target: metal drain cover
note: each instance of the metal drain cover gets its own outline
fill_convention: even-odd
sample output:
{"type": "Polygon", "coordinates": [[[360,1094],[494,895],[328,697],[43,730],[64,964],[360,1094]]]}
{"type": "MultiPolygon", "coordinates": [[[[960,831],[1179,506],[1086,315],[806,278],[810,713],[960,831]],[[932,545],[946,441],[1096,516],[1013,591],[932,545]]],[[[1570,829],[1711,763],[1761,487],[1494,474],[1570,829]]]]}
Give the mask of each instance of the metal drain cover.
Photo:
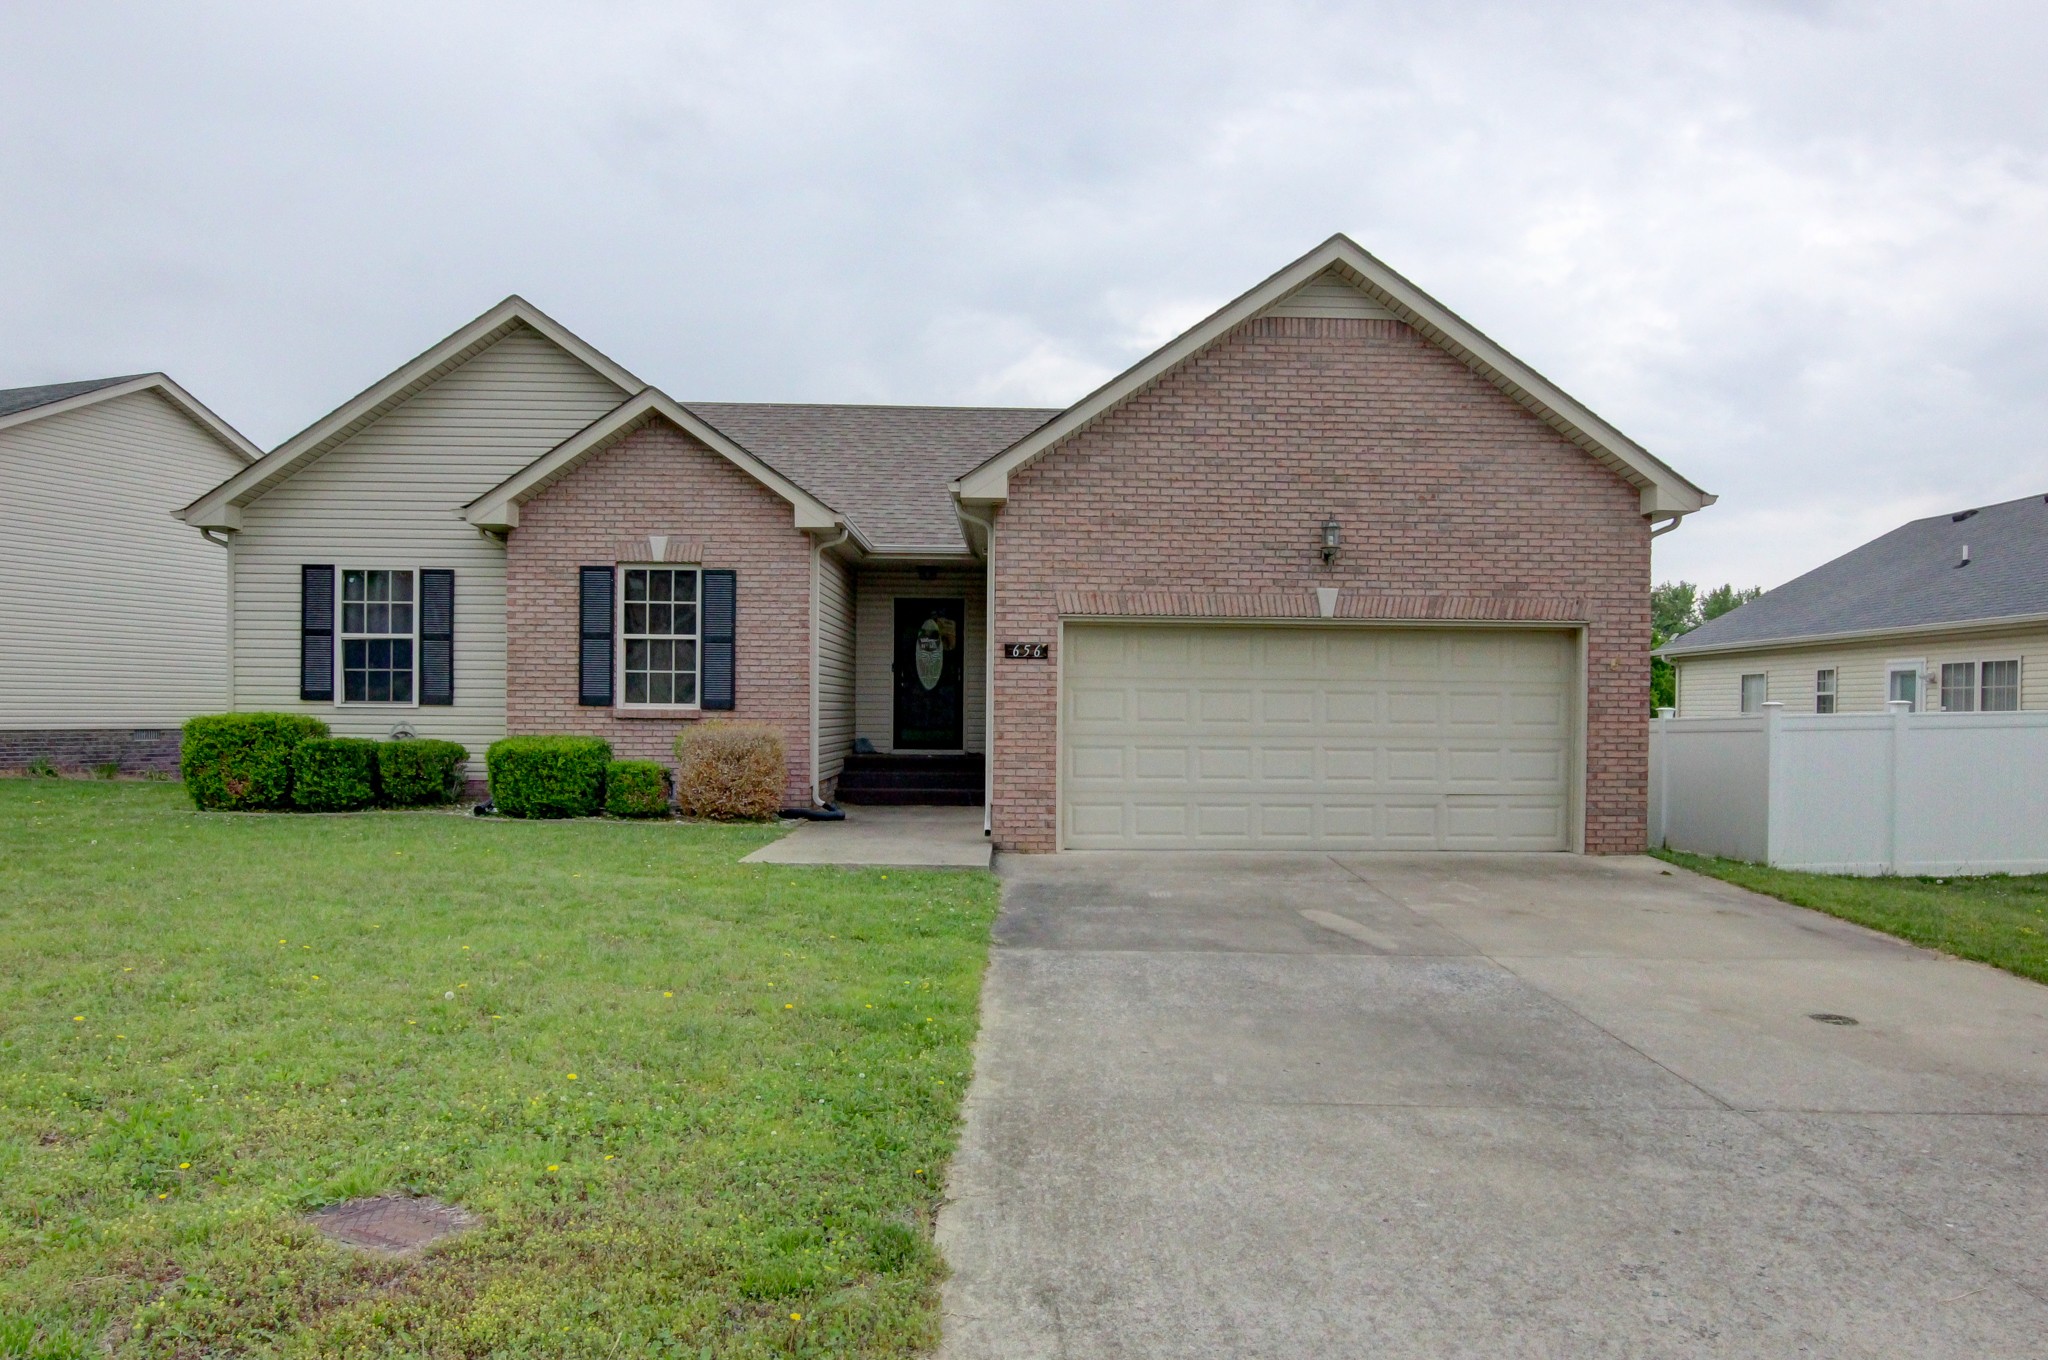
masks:
{"type": "Polygon", "coordinates": [[[436,1241],[477,1225],[477,1218],[466,1211],[433,1198],[392,1195],[347,1201],[309,1214],[308,1221],[330,1239],[360,1248],[395,1255],[411,1254],[436,1241]]]}
{"type": "Polygon", "coordinates": [[[1838,1026],[1855,1026],[1859,1024],[1858,1020],[1853,1017],[1836,1013],[1821,1012],[1809,1014],[1808,1018],[1821,1023],[1838,1026]]]}

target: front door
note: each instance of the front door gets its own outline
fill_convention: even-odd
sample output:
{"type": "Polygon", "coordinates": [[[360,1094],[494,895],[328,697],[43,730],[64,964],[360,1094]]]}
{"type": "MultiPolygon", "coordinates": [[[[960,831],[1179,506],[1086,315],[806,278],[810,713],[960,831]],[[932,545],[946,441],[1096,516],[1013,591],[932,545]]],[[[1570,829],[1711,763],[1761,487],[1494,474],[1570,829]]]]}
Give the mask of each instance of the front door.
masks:
{"type": "Polygon", "coordinates": [[[964,600],[959,598],[898,598],[894,602],[894,747],[899,750],[959,751],[964,748],[964,600]]]}

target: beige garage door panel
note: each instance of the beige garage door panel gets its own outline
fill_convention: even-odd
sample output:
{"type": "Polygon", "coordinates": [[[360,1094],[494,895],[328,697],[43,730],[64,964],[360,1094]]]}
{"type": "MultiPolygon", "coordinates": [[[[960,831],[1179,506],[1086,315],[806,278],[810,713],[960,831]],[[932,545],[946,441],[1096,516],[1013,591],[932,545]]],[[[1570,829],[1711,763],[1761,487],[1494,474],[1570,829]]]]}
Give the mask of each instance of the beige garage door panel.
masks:
{"type": "Polygon", "coordinates": [[[1069,625],[1066,636],[1062,818],[1068,848],[1337,848],[1558,850],[1568,845],[1574,644],[1569,633],[1506,630],[1409,630],[1342,628],[1069,625]]]}

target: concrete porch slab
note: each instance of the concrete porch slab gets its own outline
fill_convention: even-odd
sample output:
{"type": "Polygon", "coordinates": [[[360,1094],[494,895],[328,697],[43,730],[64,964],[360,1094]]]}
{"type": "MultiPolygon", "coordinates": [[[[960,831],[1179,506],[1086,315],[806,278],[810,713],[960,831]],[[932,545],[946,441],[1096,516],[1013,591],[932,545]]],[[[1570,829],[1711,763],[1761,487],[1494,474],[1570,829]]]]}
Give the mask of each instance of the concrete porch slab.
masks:
{"type": "Polygon", "coordinates": [[[993,846],[983,834],[983,808],[963,806],[847,806],[844,822],[805,822],[789,835],[745,857],[742,862],[867,867],[926,867],[989,868],[993,846]]]}

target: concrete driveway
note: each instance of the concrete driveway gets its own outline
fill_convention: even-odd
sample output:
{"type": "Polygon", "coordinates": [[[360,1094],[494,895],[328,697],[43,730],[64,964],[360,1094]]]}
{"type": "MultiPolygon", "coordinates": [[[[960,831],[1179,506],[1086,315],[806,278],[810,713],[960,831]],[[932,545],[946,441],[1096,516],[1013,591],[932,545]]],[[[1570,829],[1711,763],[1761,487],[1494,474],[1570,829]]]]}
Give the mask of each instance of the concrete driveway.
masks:
{"type": "Polygon", "coordinates": [[[938,1238],[955,1274],[946,1289],[946,1357],[1701,1356],[2040,1356],[2048,1353],[2048,990],[1645,860],[1566,856],[1076,855],[1004,859],[1005,894],[976,1074],[938,1238]]]}

